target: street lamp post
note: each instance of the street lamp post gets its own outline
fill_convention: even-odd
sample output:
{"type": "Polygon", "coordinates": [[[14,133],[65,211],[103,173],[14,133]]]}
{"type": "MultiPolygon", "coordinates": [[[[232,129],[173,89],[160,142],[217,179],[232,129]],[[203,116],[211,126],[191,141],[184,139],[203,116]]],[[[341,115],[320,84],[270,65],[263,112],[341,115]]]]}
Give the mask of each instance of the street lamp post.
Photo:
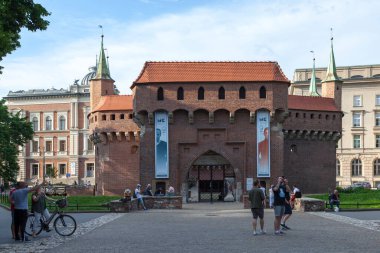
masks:
{"type": "Polygon", "coordinates": [[[45,163],[45,148],[40,147],[40,150],[42,154],[43,162],[43,182],[45,182],[45,178],[46,170],[45,166],[46,168],[45,163]]]}

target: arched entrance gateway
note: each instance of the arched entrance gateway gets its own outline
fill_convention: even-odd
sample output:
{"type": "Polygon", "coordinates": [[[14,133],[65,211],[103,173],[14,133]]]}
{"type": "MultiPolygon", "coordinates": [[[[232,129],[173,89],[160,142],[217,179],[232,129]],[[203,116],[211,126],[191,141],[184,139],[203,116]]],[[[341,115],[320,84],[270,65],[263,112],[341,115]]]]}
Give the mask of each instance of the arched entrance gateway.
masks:
{"type": "Polygon", "coordinates": [[[236,179],[234,169],[228,160],[219,154],[212,151],[208,151],[196,159],[190,168],[188,174],[188,189],[189,187],[188,198],[189,202],[230,202],[236,200],[236,179]]]}

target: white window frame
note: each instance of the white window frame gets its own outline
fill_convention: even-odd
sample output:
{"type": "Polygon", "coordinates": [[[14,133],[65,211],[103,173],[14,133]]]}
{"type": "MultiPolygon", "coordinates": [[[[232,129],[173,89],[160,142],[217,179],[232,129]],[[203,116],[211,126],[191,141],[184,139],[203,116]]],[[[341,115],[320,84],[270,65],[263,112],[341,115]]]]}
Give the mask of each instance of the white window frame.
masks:
{"type": "Polygon", "coordinates": [[[57,112],[57,122],[56,126],[57,126],[56,130],[63,131],[67,131],[68,129],[68,121],[67,112],[57,112]],[[65,118],[65,126],[63,130],[60,130],[60,118],[63,117],[65,118]]]}
{"type": "Polygon", "coordinates": [[[363,170],[363,161],[362,163],[361,159],[353,159],[351,162],[351,175],[354,177],[358,177],[362,176],[363,170]],[[358,163],[356,164],[354,164],[354,161],[358,161],[358,163]],[[353,171],[358,172],[360,171],[360,173],[354,173],[356,174],[352,173],[355,172],[353,171]],[[355,166],[355,168],[352,167],[355,166]]]}
{"type": "Polygon", "coordinates": [[[380,133],[376,133],[378,134],[375,134],[375,139],[374,137],[375,141],[375,148],[380,148],[380,133]]]}
{"type": "Polygon", "coordinates": [[[359,107],[363,106],[363,102],[362,95],[354,95],[353,98],[353,107],[359,107]]]}
{"type": "Polygon", "coordinates": [[[44,112],[43,115],[43,130],[46,131],[53,131],[54,129],[54,113],[52,112],[44,112]],[[51,129],[49,130],[46,129],[46,121],[47,117],[50,117],[51,118],[52,126],[51,124],[51,129]]]}
{"type": "Polygon", "coordinates": [[[66,175],[68,172],[68,168],[67,163],[58,163],[58,171],[57,175],[58,174],[57,176],[60,178],[66,177],[66,175]],[[61,165],[65,165],[66,166],[65,169],[65,173],[63,174],[61,174],[61,165]]]}
{"type": "Polygon", "coordinates": [[[89,163],[85,163],[85,177],[88,178],[94,178],[95,176],[95,162],[87,162],[89,163]],[[87,168],[88,164],[92,164],[93,166],[93,176],[88,176],[87,173],[87,168]]]}
{"type": "Polygon", "coordinates": [[[45,152],[45,156],[53,156],[54,152],[54,142],[52,137],[45,137],[44,140],[44,149],[43,151],[45,152]],[[46,143],[49,141],[51,141],[52,146],[51,147],[51,151],[47,151],[46,147],[47,147],[46,143]]]}
{"type": "Polygon", "coordinates": [[[377,159],[374,159],[373,164],[373,170],[374,176],[380,176],[380,159],[379,158],[375,158],[377,159]],[[379,172],[379,173],[375,173],[376,171],[379,172]]]}
{"type": "Polygon", "coordinates": [[[31,163],[30,166],[30,178],[39,178],[39,173],[40,167],[39,163],[31,163]],[[38,169],[37,171],[37,175],[33,175],[33,165],[37,165],[38,169]]]}
{"type": "Polygon", "coordinates": [[[40,114],[38,113],[30,113],[30,117],[29,119],[33,126],[33,119],[36,118],[38,119],[37,128],[38,129],[34,131],[40,131],[40,114]]]}
{"type": "Polygon", "coordinates": [[[361,148],[361,135],[353,135],[353,148],[356,149],[361,148]],[[358,143],[360,145],[357,145],[357,141],[358,143]],[[359,137],[358,139],[355,137],[359,137]]]}
{"type": "Polygon", "coordinates": [[[58,137],[57,152],[58,155],[67,155],[67,151],[68,145],[67,137],[58,137]],[[61,141],[65,141],[65,150],[63,151],[60,150],[60,143],[61,141]]]}
{"type": "Polygon", "coordinates": [[[39,138],[33,138],[30,142],[30,155],[33,156],[39,156],[40,148],[39,138]],[[33,147],[33,143],[35,140],[38,144],[37,145],[37,150],[34,150],[33,147]]]}
{"type": "Polygon", "coordinates": [[[380,111],[375,111],[375,125],[376,127],[380,127],[380,111]]]}
{"type": "Polygon", "coordinates": [[[378,94],[376,95],[375,96],[375,106],[380,106],[380,95],[378,94]]]}
{"type": "Polygon", "coordinates": [[[355,111],[357,112],[353,112],[352,117],[352,126],[355,127],[361,127],[362,125],[362,114],[363,113],[359,112],[355,111]],[[356,116],[359,116],[359,118],[354,117],[356,116]]]}

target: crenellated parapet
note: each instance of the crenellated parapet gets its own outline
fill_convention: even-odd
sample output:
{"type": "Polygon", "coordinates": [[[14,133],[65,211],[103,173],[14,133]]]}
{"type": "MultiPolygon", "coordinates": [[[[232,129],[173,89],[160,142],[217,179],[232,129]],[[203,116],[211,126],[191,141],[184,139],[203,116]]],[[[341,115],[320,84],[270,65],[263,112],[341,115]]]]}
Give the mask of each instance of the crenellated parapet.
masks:
{"type": "Polygon", "coordinates": [[[292,130],[284,129],[282,130],[284,138],[284,139],[289,140],[293,140],[324,141],[338,141],[341,137],[341,132],[335,131],[323,131],[311,130],[313,131],[307,130],[292,130]]]}

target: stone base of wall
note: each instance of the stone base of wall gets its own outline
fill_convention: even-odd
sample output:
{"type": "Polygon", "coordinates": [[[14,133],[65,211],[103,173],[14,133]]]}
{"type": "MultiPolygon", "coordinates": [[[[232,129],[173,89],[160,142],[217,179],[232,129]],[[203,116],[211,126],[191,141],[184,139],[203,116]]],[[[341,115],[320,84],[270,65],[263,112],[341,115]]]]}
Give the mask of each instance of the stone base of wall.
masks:
{"type": "Polygon", "coordinates": [[[317,199],[311,198],[297,198],[296,200],[295,198],[294,210],[304,212],[310,212],[321,211],[325,211],[325,201],[317,199]]]}
{"type": "MultiPolygon", "coordinates": [[[[182,209],[182,196],[153,196],[155,197],[149,196],[144,196],[144,203],[147,209],[182,209]]],[[[130,201],[125,202],[118,200],[112,201],[108,203],[111,212],[130,212],[140,210],[142,210],[142,206],[137,204],[138,203],[137,199],[133,199],[130,201]]]]}
{"type": "Polygon", "coordinates": [[[86,187],[82,186],[66,186],[66,191],[67,195],[72,196],[94,196],[94,186],[90,186],[86,187]]]}

